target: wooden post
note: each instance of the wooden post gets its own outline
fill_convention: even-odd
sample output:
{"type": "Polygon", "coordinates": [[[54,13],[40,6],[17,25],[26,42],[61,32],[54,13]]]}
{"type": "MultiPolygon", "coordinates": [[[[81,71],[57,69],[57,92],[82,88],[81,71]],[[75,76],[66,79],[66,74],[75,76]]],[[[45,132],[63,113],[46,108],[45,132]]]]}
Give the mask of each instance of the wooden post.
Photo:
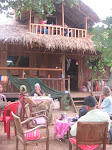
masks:
{"type": "Polygon", "coordinates": [[[24,78],[24,70],[22,70],[22,78],[24,78]]]}
{"type": "Polygon", "coordinates": [[[85,27],[86,33],[85,31],[85,36],[86,38],[87,30],[87,21],[88,17],[85,17],[85,27]]]}
{"type": "Polygon", "coordinates": [[[29,16],[29,32],[31,32],[31,11],[32,11],[30,7],[29,16]]]}
{"type": "Polygon", "coordinates": [[[91,78],[91,95],[93,95],[93,78],[91,78]]]}
{"type": "Polygon", "coordinates": [[[62,54],[62,70],[63,68],[62,73],[62,90],[64,93],[65,89],[65,54],[62,54]]]}
{"type": "Polygon", "coordinates": [[[88,17],[85,17],[85,30],[87,30],[87,21],[88,17]]]}
{"type": "Polygon", "coordinates": [[[62,2],[62,25],[64,28],[64,6],[62,2]]]}
{"type": "Polygon", "coordinates": [[[70,75],[68,75],[68,90],[70,94],[70,75]]]}
{"type": "Polygon", "coordinates": [[[82,82],[81,77],[81,66],[82,68],[81,63],[81,59],[82,58],[78,57],[78,90],[80,87],[82,82]]]}

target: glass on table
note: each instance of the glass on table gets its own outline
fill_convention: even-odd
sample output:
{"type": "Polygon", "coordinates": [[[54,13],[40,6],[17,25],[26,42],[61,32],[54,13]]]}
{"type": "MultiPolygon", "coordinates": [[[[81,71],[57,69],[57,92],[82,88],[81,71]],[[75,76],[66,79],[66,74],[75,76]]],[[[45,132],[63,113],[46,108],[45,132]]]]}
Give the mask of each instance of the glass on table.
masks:
{"type": "Polygon", "coordinates": [[[48,97],[51,98],[51,94],[48,94],[48,97]]]}
{"type": "Polygon", "coordinates": [[[68,122],[70,123],[72,120],[72,118],[71,117],[67,117],[68,122]]]}
{"type": "Polygon", "coordinates": [[[35,93],[34,92],[34,97],[37,98],[39,96],[35,93]]]}

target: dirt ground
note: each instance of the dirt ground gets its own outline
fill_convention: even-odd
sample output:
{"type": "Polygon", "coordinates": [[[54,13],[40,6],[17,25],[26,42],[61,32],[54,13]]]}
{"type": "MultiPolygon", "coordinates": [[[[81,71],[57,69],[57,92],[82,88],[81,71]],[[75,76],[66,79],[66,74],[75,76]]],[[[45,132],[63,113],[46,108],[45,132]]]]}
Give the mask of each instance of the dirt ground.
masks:
{"type": "MultiPolygon", "coordinates": [[[[11,139],[9,140],[7,140],[7,136],[5,132],[4,134],[4,129],[2,121],[0,124],[0,150],[14,150],[16,149],[15,140],[14,130],[13,123],[11,123],[11,139]]],[[[55,141],[54,136],[54,125],[50,125],[49,128],[50,135],[50,139],[49,150],[69,150],[69,143],[67,138],[65,138],[62,140],[60,140],[60,136],[57,136],[57,138],[55,141]]],[[[46,148],[46,144],[44,143],[39,143],[37,147],[37,145],[31,145],[27,147],[27,150],[45,150],[46,148]]],[[[60,114],[64,112],[65,112],[70,115],[71,114],[73,114],[73,111],[72,110],[70,111],[54,110],[53,114],[54,118],[55,121],[55,118],[59,117],[60,114]]],[[[112,150],[112,145],[107,144],[106,150],[112,150]]],[[[23,150],[24,149],[22,144],[20,142],[19,144],[19,150],[23,150]]]]}

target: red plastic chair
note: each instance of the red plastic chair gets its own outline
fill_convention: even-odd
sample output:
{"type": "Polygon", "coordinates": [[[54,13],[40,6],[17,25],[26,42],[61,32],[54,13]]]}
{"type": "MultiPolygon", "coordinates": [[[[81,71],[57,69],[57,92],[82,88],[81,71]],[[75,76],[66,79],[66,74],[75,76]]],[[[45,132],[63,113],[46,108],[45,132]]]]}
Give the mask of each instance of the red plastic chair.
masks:
{"type": "Polygon", "coordinates": [[[4,132],[7,132],[7,139],[10,139],[10,121],[14,119],[13,118],[11,113],[12,111],[15,115],[17,108],[17,107],[19,103],[20,102],[16,102],[12,103],[5,107],[4,112],[2,117],[0,117],[0,122],[4,122],[4,132]]]}

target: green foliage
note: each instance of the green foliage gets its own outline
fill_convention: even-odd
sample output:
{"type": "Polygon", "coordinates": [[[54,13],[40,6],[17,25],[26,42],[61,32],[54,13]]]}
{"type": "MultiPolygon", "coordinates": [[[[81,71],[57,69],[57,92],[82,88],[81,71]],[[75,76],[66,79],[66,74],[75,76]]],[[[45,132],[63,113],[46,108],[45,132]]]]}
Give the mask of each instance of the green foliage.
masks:
{"type": "MultiPolygon", "coordinates": [[[[2,12],[7,11],[8,14],[10,14],[9,11],[10,9],[14,9],[17,16],[19,16],[22,10],[24,10],[29,11],[30,9],[31,8],[37,12],[40,17],[42,17],[44,14],[48,16],[52,15],[53,12],[56,11],[55,4],[58,4],[63,3],[65,6],[66,4],[64,0],[53,0],[55,1],[49,0],[1,0],[0,3],[0,13],[4,13],[2,12]]],[[[70,6],[72,8],[74,4],[78,5],[78,0],[67,0],[67,2],[70,6]]]]}
{"type": "Polygon", "coordinates": [[[102,21],[103,25],[102,26],[98,26],[90,28],[89,29],[90,34],[94,35],[93,36],[92,39],[95,45],[95,49],[100,52],[100,57],[95,59],[96,58],[92,58],[93,60],[93,61],[98,59],[98,64],[97,64],[94,66],[92,66],[90,62],[91,62],[91,58],[89,56],[88,59],[87,64],[89,64],[89,69],[93,69],[93,73],[92,77],[94,77],[97,72],[99,71],[101,74],[99,78],[101,79],[103,76],[105,72],[104,67],[105,64],[106,66],[111,67],[110,71],[112,71],[112,17],[107,17],[106,19],[102,21]]]}
{"type": "Polygon", "coordinates": [[[70,101],[69,97],[65,97],[61,99],[63,100],[61,101],[64,101],[64,105],[67,106],[69,105],[70,101]]]}
{"type": "Polygon", "coordinates": [[[89,65],[89,69],[93,70],[92,71],[92,79],[93,81],[97,79],[94,78],[97,73],[99,72],[98,78],[101,82],[103,76],[105,75],[106,71],[104,69],[104,61],[101,57],[97,56],[87,56],[86,59],[86,65],[89,65]]]}
{"type": "Polygon", "coordinates": [[[112,17],[107,17],[106,20],[103,20],[102,23],[106,23],[100,27],[101,26],[96,26],[95,28],[93,27],[89,29],[90,34],[94,35],[93,36],[92,40],[94,41],[95,47],[97,51],[101,52],[101,59],[102,59],[104,64],[107,66],[108,66],[112,67],[112,60],[111,62],[112,58],[112,17]]]}

